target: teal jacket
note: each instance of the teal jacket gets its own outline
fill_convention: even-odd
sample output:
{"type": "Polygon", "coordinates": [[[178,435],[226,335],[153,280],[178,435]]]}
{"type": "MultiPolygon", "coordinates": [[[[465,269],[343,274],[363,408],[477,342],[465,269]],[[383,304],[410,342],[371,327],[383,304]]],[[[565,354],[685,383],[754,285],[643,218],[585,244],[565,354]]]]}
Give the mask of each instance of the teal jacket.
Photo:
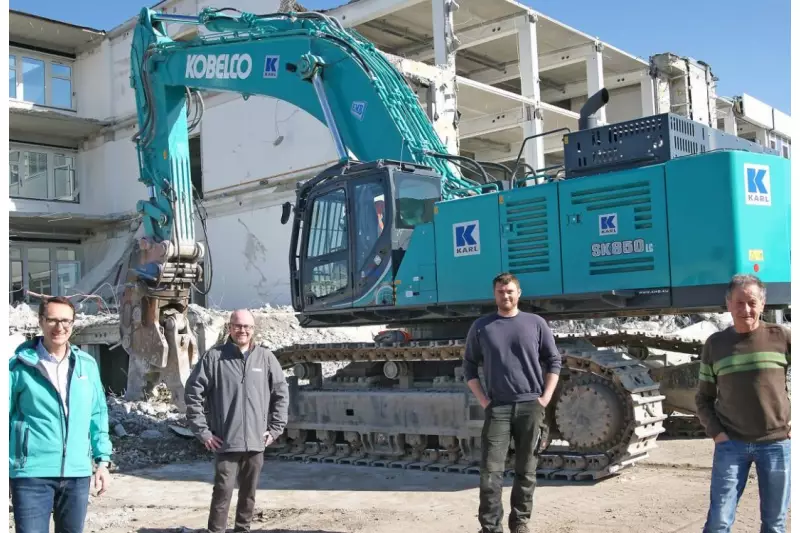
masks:
{"type": "Polygon", "coordinates": [[[96,462],[109,462],[112,448],[108,433],[108,417],[106,401],[96,360],[75,346],[70,344],[69,363],[68,415],[66,417],[59,394],[39,360],[36,347],[41,337],[37,337],[20,345],[9,362],[9,436],[9,477],[83,477],[92,475],[93,469],[92,458],[96,462]]]}

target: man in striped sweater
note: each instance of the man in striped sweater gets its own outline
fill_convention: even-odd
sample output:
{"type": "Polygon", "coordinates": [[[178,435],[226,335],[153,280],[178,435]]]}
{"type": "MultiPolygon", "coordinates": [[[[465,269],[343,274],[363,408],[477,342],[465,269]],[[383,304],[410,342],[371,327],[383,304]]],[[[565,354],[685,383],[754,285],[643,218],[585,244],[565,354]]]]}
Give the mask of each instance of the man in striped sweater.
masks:
{"type": "Polygon", "coordinates": [[[733,319],[733,326],[709,336],[703,348],[696,399],[698,417],[715,444],[710,492],[710,507],[703,533],[729,532],[734,522],[739,499],[746,485],[751,464],[755,463],[761,503],[762,533],[784,533],[790,490],[790,436],[791,416],[786,377],[791,355],[791,339],[789,327],[763,322],[761,317],[766,301],[766,287],[756,276],[739,274],[731,279],[726,296],[727,305],[733,319]]]}

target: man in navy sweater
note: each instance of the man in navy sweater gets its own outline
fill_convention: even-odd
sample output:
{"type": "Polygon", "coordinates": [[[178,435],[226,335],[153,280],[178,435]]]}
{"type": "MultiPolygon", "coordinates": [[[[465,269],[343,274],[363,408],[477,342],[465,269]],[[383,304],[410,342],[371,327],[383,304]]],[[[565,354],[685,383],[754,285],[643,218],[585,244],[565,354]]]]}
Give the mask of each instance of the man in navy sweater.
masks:
{"type": "Polygon", "coordinates": [[[512,274],[504,273],[497,276],[493,282],[497,312],[477,319],[468,333],[463,364],[464,376],[468,386],[485,411],[483,431],[480,484],[479,520],[483,533],[502,533],[503,507],[502,502],[503,472],[511,438],[515,442],[515,475],[510,502],[509,527],[512,533],[529,533],[528,523],[531,517],[538,459],[535,453],[539,440],[546,407],[551,399],[557,384],[562,362],[551,330],[543,318],[538,315],[519,311],[517,306],[521,292],[519,280],[512,274]],[[483,366],[484,380],[488,390],[484,392],[478,373],[479,366],[483,366]]]}

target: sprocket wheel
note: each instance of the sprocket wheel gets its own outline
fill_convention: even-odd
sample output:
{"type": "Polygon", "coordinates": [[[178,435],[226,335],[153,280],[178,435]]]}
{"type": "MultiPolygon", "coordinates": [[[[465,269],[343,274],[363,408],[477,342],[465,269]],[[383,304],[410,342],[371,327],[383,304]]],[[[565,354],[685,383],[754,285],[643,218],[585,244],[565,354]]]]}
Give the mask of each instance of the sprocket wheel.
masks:
{"type": "Polygon", "coordinates": [[[626,421],[626,409],[624,400],[610,382],[596,375],[584,375],[576,378],[561,391],[555,411],[555,421],[562,437],[570,443],[570,449],[582,451],[606,451],[617,445],[626,421]]]}

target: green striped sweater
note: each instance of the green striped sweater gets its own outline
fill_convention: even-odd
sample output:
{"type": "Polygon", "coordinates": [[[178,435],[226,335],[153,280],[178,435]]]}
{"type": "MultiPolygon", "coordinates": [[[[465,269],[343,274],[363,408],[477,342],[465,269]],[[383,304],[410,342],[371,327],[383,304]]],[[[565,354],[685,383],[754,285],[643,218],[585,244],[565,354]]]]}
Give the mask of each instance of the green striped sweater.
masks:
{"type": "Polygon", "coordinates": [[[707,340],[702,351],[696,400],[698,416],[711,438],[724,431],[731,439],[753,442],[768,441],[787,438],[790,427],[791,415],[786,376],[791,360],[791,335],[788,327],[763,322],[754,332],[741,334],[731,327],[711,335],[707,340]]]}

